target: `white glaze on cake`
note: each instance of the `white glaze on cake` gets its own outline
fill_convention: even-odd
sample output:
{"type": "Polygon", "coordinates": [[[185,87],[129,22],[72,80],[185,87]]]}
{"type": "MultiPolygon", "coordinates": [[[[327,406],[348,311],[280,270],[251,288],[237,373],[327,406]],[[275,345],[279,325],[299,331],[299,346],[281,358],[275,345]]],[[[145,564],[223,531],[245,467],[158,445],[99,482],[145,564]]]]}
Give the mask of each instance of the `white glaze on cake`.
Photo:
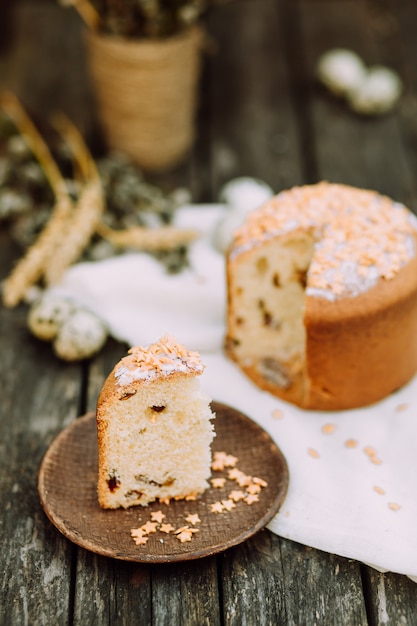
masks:
{"type": "Polygon", "coordinates": [[[230,258],[231,262],[241,254],[278,236],[308,232],[315,241],[315,250],[307,275],[306,295],[325,298],[331,302],[341,297],[355,296],[375,286],[380,279],[390,280],[416,255],[415,236],[417,229],[417,219],[405,206],[375,192],[355,189],[344,185],[323,182],[317,185],[297,187],[281,193],[260,208],[249,215],[244,225],[236,231],[230,258]]]}
{"type": "Polygon", "coordinates": [[[130,349],[128,355],[122,359],[119,366],[115,369],[114,376],[116,377],[118,385],[125,386],[139,380],[152,380],[158,377],[166,377],[176,372],[187,373],[202,373],[204,369],[200,356],[198,352],[188,350],[183,346],[176,343],[174,339],[168,336],[164,336],[158,342],[146,347],[138,346],[130,349]]]}

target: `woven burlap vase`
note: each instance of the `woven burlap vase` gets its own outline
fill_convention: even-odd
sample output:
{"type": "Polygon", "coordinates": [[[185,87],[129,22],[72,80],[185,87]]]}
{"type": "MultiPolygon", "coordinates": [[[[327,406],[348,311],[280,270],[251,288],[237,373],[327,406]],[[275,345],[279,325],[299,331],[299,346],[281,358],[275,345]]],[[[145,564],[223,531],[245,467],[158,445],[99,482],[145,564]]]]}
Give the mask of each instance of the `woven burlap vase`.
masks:
{"type": "Polygon", "coordinates": [[[172,167],[178,164],[188,152],[193,142],[195,129],[194,125],[202,43],[202,34],[200,28],[194,27],[181,34],[163,40],[129,40],[91,32],[87,33],[87,58],[101,125],[108,148],[124,152],[145,170],[156,171],[172,167]]]}

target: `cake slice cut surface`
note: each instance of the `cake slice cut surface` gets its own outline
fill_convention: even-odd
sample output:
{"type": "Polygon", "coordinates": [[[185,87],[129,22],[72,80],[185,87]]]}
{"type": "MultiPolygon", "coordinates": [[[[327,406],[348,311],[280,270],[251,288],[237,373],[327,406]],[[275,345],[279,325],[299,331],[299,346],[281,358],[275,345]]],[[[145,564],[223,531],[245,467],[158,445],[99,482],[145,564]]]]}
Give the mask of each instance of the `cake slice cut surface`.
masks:
{"type": "Polygon", "coordinates": [[[97,402],[97,420],[99,461],[98,494],[100,506],[107,508],[129,507],[135,505],[145,505],[157,499],[163,500],[188,498],[193,500],[207,488],[210,475],[211,455],[210,445],[214,436],[213,415],[210,406],[210,399],[201,389],[198,377],[203,373],[204,367],[199,354],[188,350],[167,336],[147,347],[135,347],[117,364],[104,383],[97,402]]]}

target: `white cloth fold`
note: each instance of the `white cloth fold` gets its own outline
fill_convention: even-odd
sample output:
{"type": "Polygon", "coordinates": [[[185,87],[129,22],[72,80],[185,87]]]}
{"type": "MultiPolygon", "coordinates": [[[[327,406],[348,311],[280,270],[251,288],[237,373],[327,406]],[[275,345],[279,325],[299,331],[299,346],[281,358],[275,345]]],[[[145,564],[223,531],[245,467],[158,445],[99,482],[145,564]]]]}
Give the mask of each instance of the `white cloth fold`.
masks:
{"type": "Polygon", "coordinates": [[[270,530],[279,535],[316,548],[367,563],[380,570],[405,574],[417,582],[417,421],[415,413],[417,378],[398,392],[370,407],[340,412],[303,411],[259,390],[222,353],[226,301],[224,257],[212,247],[213,228],[226,209],[220,205],[184,207],[178,214],[177,225],[198,228],[204,235],[190,247],[190,268],[178,275],[167,275],[159,263],[145,254],[130,254],[100,262],[78,264],[67,271],[59,287],[54,290],[74,298],[94,311],[106,322],[113,336],[131,345],[151,343],[167,332],[190,349],[199,350],[206,365],[201,384],[213,399],[229,404],[245,413],[269,432],[285,456],[289,466],[290,480],[288,494],[280,511],[269,524],[270,530]]]}

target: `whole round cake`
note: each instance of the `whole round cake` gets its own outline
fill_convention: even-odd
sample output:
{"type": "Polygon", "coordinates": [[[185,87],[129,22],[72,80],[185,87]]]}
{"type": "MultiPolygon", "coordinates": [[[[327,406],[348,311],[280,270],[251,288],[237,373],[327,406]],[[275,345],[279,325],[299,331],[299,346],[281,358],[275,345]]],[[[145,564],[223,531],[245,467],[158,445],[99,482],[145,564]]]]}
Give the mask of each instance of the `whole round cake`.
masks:
{"type": "Polygon", "coordinates": [[[289,402],[308,409],[337,410],[363,406],[376,402],[407,383],[417,370],[417,218],[403,205],[373,191],[324,182],[314,185],[306,185],[282,192],[251,213],[236,232],[227,257],[227,282],[228,298],[226,352],[258,386],[289,402]]]}

